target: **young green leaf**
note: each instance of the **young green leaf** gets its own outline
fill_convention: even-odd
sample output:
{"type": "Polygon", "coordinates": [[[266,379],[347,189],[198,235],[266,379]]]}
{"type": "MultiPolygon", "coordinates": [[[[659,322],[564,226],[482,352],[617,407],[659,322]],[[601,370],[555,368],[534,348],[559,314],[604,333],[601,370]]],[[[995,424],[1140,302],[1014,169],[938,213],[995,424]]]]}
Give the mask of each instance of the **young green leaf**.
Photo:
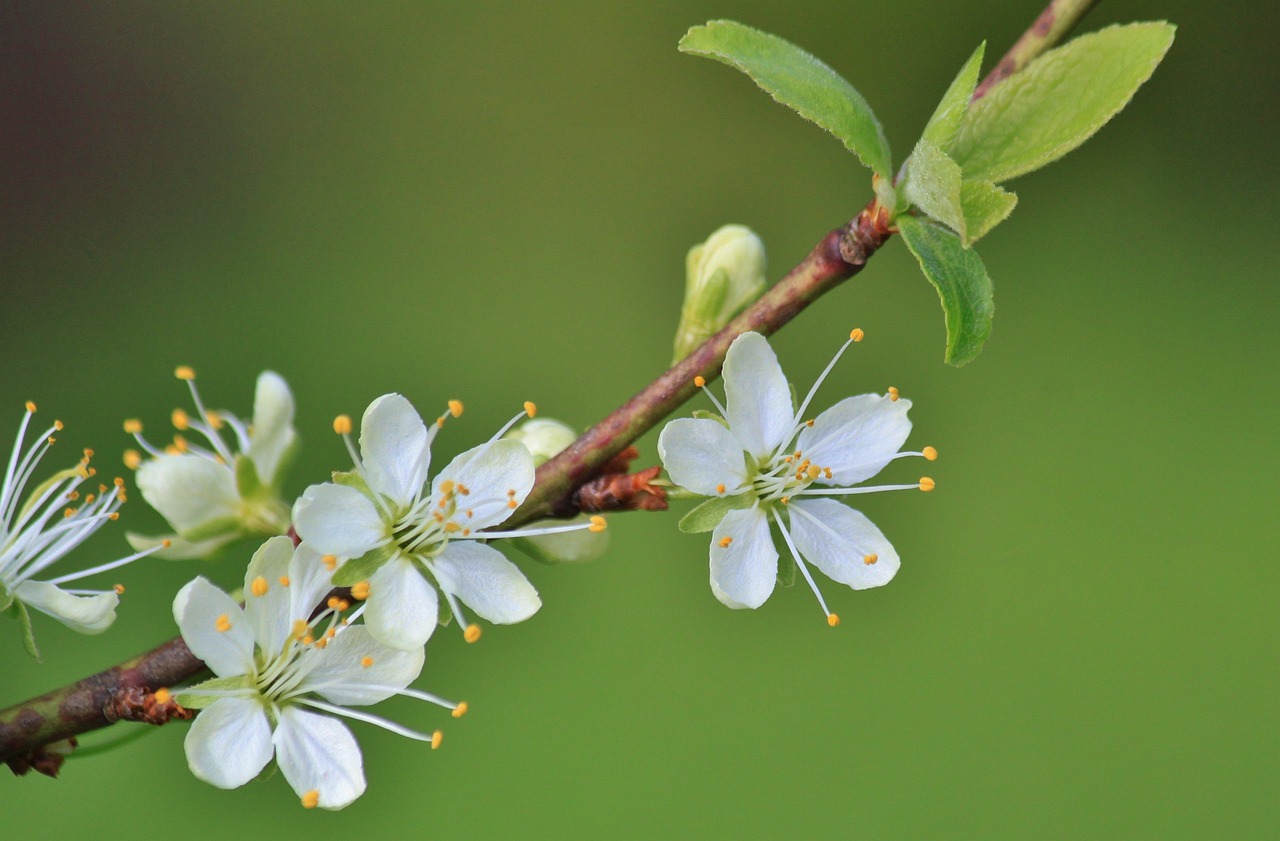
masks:
{"type": "Polygon", "coordinates": [[[978,80],[985,49],[984,41],[969,58],[944,95],[926,126],[921,139],[931,143],[941,150],[947,150],[960,128],[978,80]]]}
{"type": "Polygon", "coordinates": [[[964,236],[966,228],[966,219],[962,202],[962,169],[934,143],[923,137],[918,142],[908,162],[903,192],[904,197],[930,217],[947,225],[964,236]]]}
{"type": "Polygon", "coordinates": [[[1081,37],[1046,53],[993,88],[987,95],[970,106],[950,152],[963,169],[966,178],[997,183],[1043,167],[1080,145],[1125,106],[1141,84],[1150,77],[1173,41],[1175,28],[1164,21],[1114,26],[1081,37]]]}
{"type": "Polygon", "coordinates": [[[776,36],[727,20],[717,20],[690,29],[678,44],[682,52],[715,59],[744,72],[775,99],[836,136],[867,166],[884,178],[892,175],[890,150],[881,126],[863,96],[831,68],[800,48],[776,36]]]}
{"type": "Polygon", "coordinates": [[[976,252],[965,248],[955,234],[930,221],[910,216],[899,216],[896,222],[902,238],[919,263],[927,279],[935,286],[943,306],[947,332],[946,362],[956,366],[965,364],[977,356],[990,333],[994,308],[991,283],[984,266],[976,252]]]}
{"type": "Polygon", "coordinates": [[[1008,217],[1017,203],[1017,195],[988,182],[970,180],[963,183],[960,196],[965,220],[965,227],[961,232],[963,246],[967,248],[1008,217]]]}

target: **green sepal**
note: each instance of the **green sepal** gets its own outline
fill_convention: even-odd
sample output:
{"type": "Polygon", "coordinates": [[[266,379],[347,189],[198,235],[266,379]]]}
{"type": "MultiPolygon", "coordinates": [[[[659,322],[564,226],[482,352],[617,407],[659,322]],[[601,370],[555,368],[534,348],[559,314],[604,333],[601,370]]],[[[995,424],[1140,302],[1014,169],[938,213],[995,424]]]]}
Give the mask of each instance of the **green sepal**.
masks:
{"type": "Polygon", "coordinates": [[[886,179],[892,175],[890,150],[882,128],[869,105],[859,92],[835,71],[807,52],[781,38],[729,20],[712,20],[705,25],[692,27],[679,42],[681,52],[712,58],[744,72],[776,100],[834,135],[867,166],[886,179]]]}
{"type": "Polygon", "coordinates": [[[248,456],[241,454],[234,457],[234,472],[237,490],[239,495],[243,500],[251,498],[263,490],[263,485],[253,462],[248,456]]]}
{"type": "Polygon", "coordinates": [[[342,486],[350,487],[373,499],[374,493],[360,473],[355,471],[349,472],[332,472],[332,481],[336,484],[342,486]]]}
{"type": "Polygon", "coordinates": [[[1017,203],[1017,195],[989,182],[970,180],[963,183],[960,196],[966,226],[961,233],[962,244],[966,249],[1009,216],[1017,203]]]}
{"type": "Polygon", "coordinates": [[[68,468],[57,472],[33,489],[26,499],[13,522],[22,522],[41,499],[45,492],[55,485],[73,476],[79,475],[77,468],[68,468]]]}
{"type": "Polygon", "coordinates": [[[228,516],[214,519],[179,534],[183,539],[192,543],[196,543],[230,534],[237,533],[241,530],[241,522],[239,518],[234,516],[228,516]]]}
{"type": "Polygon", "coordinates": [[[28,610],[23,602],[14,598],[8,610],[19,622],[21,629],[24,650],[38,662],[43,662],[42,656],[36,643],[30,615],[28,610]]]}
{"type": "Polygon", "coordinates": [[[952,157],[961,165],[967,178],[998,183],[1041,168],[1082,144],[1126,105],[1140,86],[1151,76],[1173,42],[1175,27],[1165,21],[1112,26],[1080,37],[1047,52],[991,89],[984,97],[971,104],[951,149],[952,157]]]}
{"type": "Polygon", "coordinates": [[[398,554],[399,549],[389,546],[383,546],[372,550],[357,558],[346,561],[336,570],[331,579],[334,586],[343,587],[350,587],[362,581],[367,581],[374,573],[398,554]]]}
{"type": "Polygon", "coordinates": [[[985,41],[978,46],[957,75],[942,98],[922,133],[921,140],[929,142],[941,150],[947,150],[961,127],[973,93],[977,84],[986,45],[985,41]]]}
{"type": "MultiPolygon", "coordinates": [[[[776,584],[784,588],[790,588],[795,584],[797,575],[797,566],[794,558],[790,553],[789,549],[784,546],[779,546],[776,584]]],[[[779,542],[775,540],[775,545],[779,542]]]]}
{"type": "Polygon", "coordinates": [[[964,248],[958,236],[937,224],[917,217],[903,216],[896,221],[903,240],[918,261],[924,274],[938,292],[944,312],[947,333],[946,362],[956,366],[964,365],[977,356],[990,333],[994,309],[992,285],[982,262],[975,251],[964,248]]]}
{"type": "Polygon", "coordinates": [[[174,699],[180,706],[190,709],[201,709],[207,707],[224,696],[201,695],[201,690],[229,691],[242,689],[251,687],[251,678],[246,675],[223,678],[213,678],[194,685],[179,693],[175,694],[174,699]]]}
{"type": "Polygon", "coordinates": [[[0,583],[0,612],[5,612],[9,610],[15,600],[14,596],[5,586],[2,581],[0,583]]]}
{"type": "Polygon", "coordinates": [[[706,419],[713,420],[728,428],[729,424],[722,416],[715,412],[709,410],[697,409],[692,412],[692,416],[697,419],[706,419]]]}
{"type": "Polygon", "coordinates": [[[756,499],[749,492],[733,496],[709,498],[682,517],[677,526],[683,533],[694,534],[712,531],[730,510],[749,508],[756,499]]]}

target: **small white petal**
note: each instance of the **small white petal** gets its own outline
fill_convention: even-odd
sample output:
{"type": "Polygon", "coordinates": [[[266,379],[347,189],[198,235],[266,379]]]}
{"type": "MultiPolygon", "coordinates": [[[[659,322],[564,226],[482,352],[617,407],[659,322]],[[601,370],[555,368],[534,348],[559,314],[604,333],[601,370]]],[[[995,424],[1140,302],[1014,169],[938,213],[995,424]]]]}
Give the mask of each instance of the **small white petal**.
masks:
{"type": "Polygon", "coordinates": [[[716,420],[683,418],[667,423],[659,437],[658,452],[666,470],[674,483],[702,495],[719,496],[718,486],[723,485],[728,496],[742,490],[749,480],[742,445],[731,432],[716,420]]]}
{"type": "Polygon", "coordinates": [[[313,791],[319,794],[318,807],[328,809],[341,809],[355,800],[364,792],[366,786],[360,750],[353,735],[343,723],[331,717],[306,711],[290,706],[281,710],[279,722],[273,737],[279,766],[286,779],[300,798],[313,791]]]}
{"type": "Polygon", "coordinates": [[[906,399],[893,400],[887,396],[868,394],[845,398],[818,416],[813,425],[802,430],[796,445],[813,464],[833,470],[831,478],[821,480],[824,484],[851,485],[864,481],[880,472],[901,448],[910,433],[911,423],[906,415],[912,403],[906,399]]]}
{"type": "Polygon", "coordinates": [[[419,414],[405,397],[394,393],[381,396],[372,402],[365,412],[361,424],[360,447],[365,477],[371,489],[388,497],[401,506],[408,504],[423,487],[429,465],[430,453],[427,443],[427,430],[419,414]]]}
{"type": "Polygon", "coordinates": [[[257,379],[253,417],[253,424],[248,455],[253,462],[260,480],[269,487],[277,480],[276,474],[283,456],[294,443],[297,437],[293,424],[295,409],[293,397],[285,380],[273,371],[264,371],[257,379]]]}
{"type": "Polygon", "coordinates": [[[49,582],[25,581],[16,588],[14,595],[26,605],[49,615],[76,631],[87,634],[97,634],[106,630],[116,619],[115,609],[120,601],[114,592],[91,595],[75,595],[64,591],[49,582]]]}
{"type": "Polygon", "coordinates": [[[432,567],[442,588],[460,599],[481,617],[496,624],[512,624],[530,618],[542,605],[535,589],[519,569],[496,549],[470,541],[451,541],[440,556],[432,560],[432,567]]]}
{"type": "Polygon", "coordinates": [[[294,504],[292,516],[295,527],[301,538],[321,553],[352,558],[360,556],[384,542],[388,535],[388,529],[374,505],[368,498],[353,488],[329,483],[310,486],[294,504]]]}
{"type": "Polygon", "coordinates": [[[404,688],[420,675],[424,660],[424,650],[420,645],[409,651],[391,648],[375,640],[367,628],[357,625],[346,629],[331,640],[323,651],[317,652],[316,663],[297,690],[314,692],[334,703],[349,706],[361,706],[373,704],[392,696],[396,690],[404,688]]]}
{"type": "Polygon", "coordinates": [[[245,617],[253,629],[257,643],[265,652],[280,652],[291,631],[291,619],[296,618],[290,614],[290,589],[281,584],[280,578],[288,576],[290,563],[294,553],[293,541],[288,537],[280,536],[266,541],[254,554],[247,568],[243,592],[245,617]]]}
{"type": "Polygon", "coordinates": [[[202,525],[226,518],[236,518],[239,514],[239,496],[231,468],[194,454],[163,455],[143,462],[136,472],[136,482],[145,500],[162,515],[177,532],[184,533],[202,525]]]}
{"type": "Polygon", "coordinates": [[[459,509],[472,511],[470,517],[455,517],[461,526],[475,530],[499,524],[507,519],[513,511],[508,504],[512,499],[518,504],[523,502],[533,485],[535,470],[532,456],[524,445],[514,439],[501,439],[478,446],[460,454],[435,477],[432,486],[432,496],[439,499],[444,482],[451,482],[458,490],[457,502],[459,509]]]}
{"type": "Polygon", "coordinates": [[[397,556],[376,571],[370,580],[370,589],[364,616],[365,624],[377,640],[388,646],[402,650],[411,650],[424,645],[434,631],[438,620],[438,596],[435,590],[409,561],[397,556]]]}
{"type": "Polygon", "coordinates": [[[203,577],[198,577],[183,587],[176,596],[173,605],[173,613],[184,640],[193,653],[200,659],[219,677],[233,677],[249,673],[253,667],[254,635],[252,625],[234,600],[203,577]],[[219,632],[219,626],[227,628],[219,632]]]}
{"type": "Polygon", "coordinates": [[[233,789],[250,781],[264,768],[273,755],[271,728],[261,701],[257,696],[242,698],[220,698],[197,715],[186,735],[184,745],[190,769],[197,778],[223,789],[233,789]]]}
{"type": "Polygon", "coordinates": [[[729,348],[723,368],[723,378],[725,386],[727,419],[731,430],[741,443],[743,449],[760,458],[771,455],[791,431],[794,411],[789,385],[767,340],[759,333],[747,332],[738,337],[729,348]]]}
{"type": "Polygon", "coordinates": [[[800,511],[791,516],[791,534],[801,555],[830,578],[858,590],[884,585],[892,579],[900,567],[900,559],[893,547],[876,526],[862,513],[835,500],[825,499],[807,499],[792,502],[791,507],[800,511]],[[876,556],[875,563],[867,564],[864,559],[871,554],[876,556]]]}
{"type": "Polygon", "coordinates": [[[710,573],[713,584],[713,591],[725,605],[736,608],[759,608],[771,594],[776,583],[778,554],[773,542],[767,517],[759,507],[729,511],[713,531],[710,552],[710,573]],[[728,547],[720,545],[725,538],[731,538],[728,547]]]}
{"type": "Polygon", "coordinates": [[[288,575],[290,582],[288,589],[289,597],[288,615],[291,622],[300,619],[308,619],[314,611],[333,588],[332,581],[333,572],[324,564],[321,554],[305,541],[295,549],[288,566],[288,575]]]}

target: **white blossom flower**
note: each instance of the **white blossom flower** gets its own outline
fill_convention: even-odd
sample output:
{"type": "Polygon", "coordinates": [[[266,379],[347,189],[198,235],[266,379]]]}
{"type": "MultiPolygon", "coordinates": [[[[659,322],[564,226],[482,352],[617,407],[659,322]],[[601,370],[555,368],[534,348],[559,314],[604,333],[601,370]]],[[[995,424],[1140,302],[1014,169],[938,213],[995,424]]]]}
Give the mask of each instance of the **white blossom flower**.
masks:
{"type": "MultiPolygon", "coordinates": [[[[912,427],[906,413],[912,404],[891,388],[886,396],[869,394],[846,398],[812,420],[802,420],[817,389],[850,343],[862,340],[862,331],[854,330],[797,409],[794,405],[790,387],[768,342],[759,333],[744,333],[732,343],[722,368],[727,402],[723,407],[707,392],[724,419],[678,419],[666,425],[659,438],[659,454],[672,481],[699,495],[713,497],[681,520],[685,531],[713,531],[710,552],[710,585],[718,600],[732,608],[757,608],[772,594],[778,574],[779,555],[771,535],[774,526],[833,627],[839,620],[828,608],[806,564],[810,562],[829,577],[856,590],[883,585],[893,578],[901,563],[892,545],[865,515],[829,497],[901,489],[932,490],[934,481],[926,477],[914,484],[856,487],[899,457],[920,456],[932,461],[938,453],[930,446],[919,452],[899,452],[912,427]]],[[[695,382],[706,390],[701,376],[695,382]]]]}
{"type": "Polygon", "coordinates": [[[175,597],[173,612],[187,645],[218,677],[175,693],[178,704],[201,709],[184,740],[189,767],[198,778],[221,788],[236,788],[252,780],[274,756],[285,777],[307,808],[342,809],[362,794],[366,786],[359,748],[350,730],[333,715],[367,722],[438,747],[442,735],[419,733],[369,713],[351,709],[399,695],[430,701],[462,714],[467,708],[407,687],[419,675],[424,659],[423,650],[405,651],[380,645],[363,626],[347,624],[359,611],[342,620],[349,603],[330,596],[329,572],[318,553],[283,536],[270,539],[253,555],[244,580],[244,607],[202,577],[189,582],[175,597]]]}
{"type": "MultiPolygon", "coordinates": [[[[349,559],[333,578],[336,585],[366,584],[369,594],[364,621],[376,638],[388,645],[410,648],[425,644],[441,617],[437,588],[470,643],[479,638],[480,626],[468,623],[459,603],[465,603],[481,617],[497,624],[517,623],[531,617],[542,605],[536,591],[517,567],[483,540],[565,532],[579,529],[604,530],[604,518],[594,517],[589,523],[510,531],[494,531],[524,500],[534,483],[534,463],[529,451],[519,442],[501,437],[517,420],[536,411],[532,402],[487,442],[460,454],[426,486],[433,440],[446,421],[443,414],[429,430],[411,404],[399,393],[378,397],[363,414],[359,454],[350,440],[351,422],[345,415],[335,420],[335,429],[344,437],[357,471],[335,474],[335,482],[310,486],[293,506],[294,525],[302,539],[333,558],[349,559]]],[[[462,403],[450,400],[447,415],[456,417],[462,413],[462,403]]]]}
{"type": "Polygon", "coordinates": [[[296,450],[297,435],[293,425],[295,410],[293,398],[285,380],[271,371],[263,372],[257,379],[252,423],[247,425],[232,412],[207,410],[196,388],[194,370],[182,365],[174,373],[188,384],[197,415],[175,408],[170,420],[178,431],[172,443],[161,449],[144,439],[140,420],[126,420],[125,429],[152,458],[145,460],[136,449],[126,452],[126,464],[137,469],[137,482],[144,499],[165,518],[176,533],[156,538],[132,533],[126,535],[136,549],[148,548],[169,540],[160,556],[172,559],[207,557],[237,538],[248,536],[267,537],[284,533],[289,527],[288,506],[279,496],[285,469],[296,450]],[[205,440],[203,444],[189,441],[183,433],[195,433],[205,440]],[[231,443],[223,436],[229,429],[231,443]]]}
{"type": "Polygon", "coordinates": [[[27,649],[34,657],[38,655],[31,632],[28,607],[45,613],[76,631],[88,634],[100,634],[115,621],[121,586],[105,591],[61,588],[63,584],[122,566],[150,553],[145,551],[87,569],[42,581],[33,580],[83,542],[108,521],[118,519],[118,510],[125,500],[124,480],[117,478],[112,485],[97,484],[96,490],[82,494],[79,488],[97,474],[89,462],[93,452],[86,450],[77,466],[59,471],[25,495],[25,489],[45,453],[55,442],[53,435],[64,427],[59,420],[46,429],[24,450],[24,440],[37,407],[28,401],[0,488],[0,610],[9,609],[22,623],[27,649]]]}

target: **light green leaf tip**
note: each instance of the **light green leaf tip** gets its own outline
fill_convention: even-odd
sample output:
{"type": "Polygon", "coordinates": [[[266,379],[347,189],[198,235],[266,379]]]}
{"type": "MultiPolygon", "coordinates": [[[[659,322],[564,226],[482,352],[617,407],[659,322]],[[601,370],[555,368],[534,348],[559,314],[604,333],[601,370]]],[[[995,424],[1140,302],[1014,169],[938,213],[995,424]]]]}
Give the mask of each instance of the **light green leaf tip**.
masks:
{"type": "Polygon", "coordinates": [[[1017,195],[988,182],[971,180],[963,183],[960,196],[965,222],[964,228],[960,231],[963,246],[967,248],[1008,217],[1017,203],[1017,195]]]}
{"type": "Polygon", "coordinates": [[[776,100],[833,134],[867,166],[886,179],[892,175],[890,150],[882,128],[867,102],[857,90],[831,68],[807,52],[779,37],[727,20],[716,20],[690,29],[679,43],[680,51],[718,60],[745,73],[776,100]]]}
{"type": "Polygon", "coordinates": [[[991,89],[987,95],[971,105],[949,152],[963,169],[965,178],[997,183],[1045,166],[1083,143],[1126,105],[1139,87],[1151,76],[1174,40],[1175,27],[1165,21],[1112,26],[1078,38],[1048,52],[991,89]]]}
{"type": "Polygon", "coordinates": [[[990,333],[994,309],[992,285],[982,262],[975,251],[964,248],[958,236],[937,224],[914,216],[900,216],[896,221],[902,239],[918,261],[924,274],[938,292],[944,312],[947,336],[945,361],[959,367],[977,357],[990,333]]]}
{"type": "Polygon", "coordinates": [[[986,41],[976,48],[949,87],[927,124],[922,135],[922,140],[927,141],[941,150],[947,150],[961,127],[971,98],[977,84],[985,51],[986,41]]]}
{"type": "Polygon", "coordinates": [[[909,160],[902,192],[907,200],[932,218],[945,224],[964,236],[966,229],[966,219],[962,202],[962,169],[935,144],[923,136],[918,142],[909,160]]]}

